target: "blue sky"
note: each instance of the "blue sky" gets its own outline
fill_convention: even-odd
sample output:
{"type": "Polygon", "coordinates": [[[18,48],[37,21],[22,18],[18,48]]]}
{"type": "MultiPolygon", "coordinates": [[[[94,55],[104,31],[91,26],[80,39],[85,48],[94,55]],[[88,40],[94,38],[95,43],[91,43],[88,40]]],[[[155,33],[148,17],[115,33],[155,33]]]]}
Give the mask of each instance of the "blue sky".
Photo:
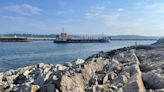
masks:
{"type": "Polygon", "coordinates": [[[64,27],[66,32],[70,34],[101,34],[103,33],[109,35],[133,35],[160,36],[164,36],[164,0],[0,0],[0,34],[13,33],[23,33],[46,34],[55,34],[61,32],[62,27],[64,27]]]}

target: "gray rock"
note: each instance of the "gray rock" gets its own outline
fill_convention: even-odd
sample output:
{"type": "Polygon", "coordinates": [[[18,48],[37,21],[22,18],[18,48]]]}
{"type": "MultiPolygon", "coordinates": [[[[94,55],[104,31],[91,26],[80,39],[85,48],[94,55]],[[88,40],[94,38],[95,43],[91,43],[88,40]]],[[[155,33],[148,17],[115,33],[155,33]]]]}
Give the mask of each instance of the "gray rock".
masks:
{"type": "Polygon", "coordinates": [[[68,67],[72,67],[72,63],[71,62],[67,62],[63,64],[64,66],[68,67]]]}
{"type": "Polygon", "coordinates": [[[24,84],[22,85],[17,85],[13,87],[12,91],[17,92],[31,92],[31,86],[24,84]]]}
{"type": "Polygon", "coordinates": [[[39,92],[55,92],[56,91],[55,86],[54,84],[47,84],[43,86],[39,89],[39,92]]]}
{"type": "Polygon", "coordinates": [[[160,74],[158,74],[153,71],[149,72],[148,72],[144,74],[143,75],[143,80],[146,88],[149,89],[159,89],[164,88],[164,77],[160,74]]]}
{"type": "Polygon", "coordinates": [[[81,64],[85,62],[83,59],[78,59],[73,62],[76,66],[77,65],[81,64]]]}
{"type": "Polygon", "coordinates": [[[45,63],[40,63],[38,64],[39,68],[43,68],[44,64],[45,63]]]}
{"type": "Polygon", "coordinates": [[[123,87],[123,92],[146,92],[146,90],[143,83],[142,79],[142,75],[138,65],[133,65],[129,72],[131,72],[131,70],[135,71],[131,73],[131,76],[128,83],[123,87]]]}
{"type": "Polygon", "coordinates": [[[110,88],[113,90],[117,90],[118,89],[117,86],[111,85],[110,84],[110,88]]]}
{"type": "Polygon", "coordinates": [[[153,90],[153,92],[164,92],[164,89],[155,89],[157,90],[153,90]]]}

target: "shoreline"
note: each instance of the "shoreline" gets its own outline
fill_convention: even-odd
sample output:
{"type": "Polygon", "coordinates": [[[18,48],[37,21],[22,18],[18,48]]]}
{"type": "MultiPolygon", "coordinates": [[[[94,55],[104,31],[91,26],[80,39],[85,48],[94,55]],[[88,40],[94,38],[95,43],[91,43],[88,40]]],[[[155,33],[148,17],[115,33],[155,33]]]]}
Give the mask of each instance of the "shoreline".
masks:
{"type": "Polygon", "coordinates": [[[151,45],[142,45],[140,46],[133,46],[112,50],[108,52],[100,52],[91,56],[84,60],[82,59],[78,59],[72,62],[68,62],[63,64],[44,64],[42,63],[19,68],[15,70],[11,70],[4,72],[0,72],[0,92],[8,91],[25,92],[82,92],[95,92],[105,90],[111,92],[158,92],[164,88],[163,73],[163,69],[164,62],[162,61],[164,56],[162,53],[164,52],[164,48],[151,45]],[[159,80],[158,86],[153,84],[157,82],[155,80],[159,80]],[[150,81],[152,77],[156,79],[151,81],[150,81]]]}

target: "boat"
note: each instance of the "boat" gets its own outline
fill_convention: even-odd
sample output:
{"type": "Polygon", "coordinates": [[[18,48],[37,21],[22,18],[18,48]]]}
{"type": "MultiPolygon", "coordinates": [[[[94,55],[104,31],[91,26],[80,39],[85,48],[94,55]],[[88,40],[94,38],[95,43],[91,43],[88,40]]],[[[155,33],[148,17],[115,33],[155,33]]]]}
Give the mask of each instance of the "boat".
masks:
{"type": "Polygon", "coordinates": [[[100,43],[109,42],[109,41],[108,37],[103,36],[99,37],[86,36],[80,37],[71,37],[65,32],[63,32],[59,35],[57,35],[55,41],[54,39],[54,43],[100,43]]]}

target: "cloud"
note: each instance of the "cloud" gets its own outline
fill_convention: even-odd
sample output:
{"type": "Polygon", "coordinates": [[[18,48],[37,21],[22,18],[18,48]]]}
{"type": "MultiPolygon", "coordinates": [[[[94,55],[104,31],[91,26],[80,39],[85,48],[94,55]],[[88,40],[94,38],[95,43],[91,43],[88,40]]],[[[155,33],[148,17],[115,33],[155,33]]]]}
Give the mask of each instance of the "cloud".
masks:
{"type": "Polygon", "coordinates": [[[122,8],[118,8],[119,13],[120,12],[124,11],[124,9],[122,8]]]}
{"type": "Polygon", "coordinates": [[[105,8],[106,7],[100,6],[98,6],[85,13],[85,18],[88,19],[92,18],[101,14],[102,14],[105,8]]]}
{"type": "Polygon", "coordinates": [[[3,9],[8,11],[18,13],[19,14],[28,16],[33,15],[40,15],[41,13],[40,14],[41,10],[41,9],[35,6],[34,6],[27,4],[23,4],[19,5],[15,4],[16,5],[10,5],[3,7],[3,9]]]}
{"type": "Polygon", "coordinates": [[[104,15],[99,23],[101,23],[98,25],[102,27],[100,28],[104,28],[104,30],[108,30],[105,33],[113,34],[118,35],[118,34],[127,35],[135,34],[138,35],[159,35],[158,33],[158,32],[162,35],[163,33],[164,28],[164,24],[159,25],[158,23],[149,23],[149,21],[145,21],[145,20],[141,18],[131,19],[122,19],[122,17],[121,13],[114,13],[112,14],[104,15]],[[157,31],[158,31],[157,33],[156,30],[157,31]],[[156,32],[155,34],[154,32],[155,32],[156,32]],[[108,31],[110,32],[107,32],[108,31]]]}
{"type": "Polygon", "coordinates": [[[17,16],[1,15],[0,13],[0,29],[4,31],[1,31],[0,33],[16,33],[14,32],[19,33],[32,33],[39,34],[37,33],[41,34],[39,33],[43,34],[42,33],[44,34],[51,33],[55,32],[53,31],[56,30],[56,26],[53,26],[55,25],[48,23],[50,22],[45,22],[41,20],[37,20],[22,16],[17,16]],[[31,28],[30,30],[28,29],[31,28]]]}
{"type": "Polygon", "coordinates": [[[157,13],[164,13],[164,4],[149,4],[151,5],[146,5],[145,8],[157,13]]]}

